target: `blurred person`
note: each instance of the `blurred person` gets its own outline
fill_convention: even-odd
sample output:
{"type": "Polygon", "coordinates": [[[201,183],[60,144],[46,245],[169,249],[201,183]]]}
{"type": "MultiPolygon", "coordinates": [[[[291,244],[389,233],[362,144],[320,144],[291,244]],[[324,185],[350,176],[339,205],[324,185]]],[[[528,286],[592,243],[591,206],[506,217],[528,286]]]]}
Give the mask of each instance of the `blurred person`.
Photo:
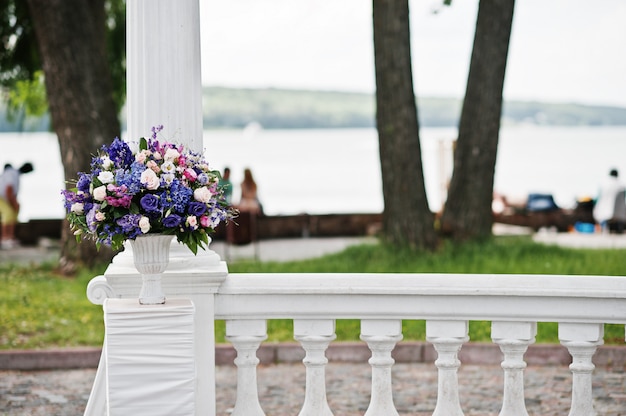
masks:
{"type": "Polygon", "coordinates": [[[232,204],[232,195],[233,189],[232,184],[230,180],[230,167],[225,167],[222,175],[218,185],[224,189],[224,198],[227,204],[230,205],[232,204]]]}
{"type": "Polygon", "coordinates": [[[257,185],[249,168],[244,169],[244,178],[241,184],[241,196],[238,208],[240,212],[248,212],[257,215],[261,213],[261,205],[258,199],[257,190],[257,185]]]}
{"type": "Polygon", "coordinates": [[[18,196],[20,181],[20,175],[31,172],[33,168],[32,164],[28,163],[23,164],[19,170],[14,168],[9,162],[4,166],[4,170],[0,178],[0,216],[1,230],[0,249],[10,249],[19,246],[19,242],[16,238],[15,231],[18,220],[19,208],[18,196]]]}
{"type": "Polygon", "coordinates": [[[611,169],[608,177],[601,186],[596,202],[593,209],[593,216],[595,221],[600,225],[602,232],[609,232],[609,221],[617,221],[623,224],[626,219],[626,202],[624,199],[624,192],[625,188],[619,179],[619,174],[617,169],[611,169]]]}

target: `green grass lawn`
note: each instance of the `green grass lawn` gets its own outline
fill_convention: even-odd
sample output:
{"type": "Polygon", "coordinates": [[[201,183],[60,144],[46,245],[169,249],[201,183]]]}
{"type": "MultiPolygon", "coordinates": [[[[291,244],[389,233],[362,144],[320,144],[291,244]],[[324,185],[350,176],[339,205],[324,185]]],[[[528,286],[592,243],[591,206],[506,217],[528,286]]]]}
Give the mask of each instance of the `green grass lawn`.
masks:
{"type": "MultiPolygon", "coordinates": [[[[431,273],[497,273],[595,275],[624,275],[626,271],[626,257],[623,250],[578,250],[535,244],[527,237],[513,237],[505,236],[481,244],[447,245],[436,253],[415,252],[408,249],[399,250],[383,245],[367,245],[351,247],[343,252],[317,259],[285,263],[237,262],[229,264],[229,272],[234,273],[258,272],[263,273],[308,272],[313,273],[340,272],[386,273],[392,272],[431,273]]],[[[87,301],[85,290],[90,279],[104,271],[104,267],[93,270],[84,270],[75,278],[66,278],[55,274],[53,265],[29,266],[2,264],[0,268],[0,349],[23,349],[74,346],[101,346],[103,338],[102,308],[87,301]]],[[[293,341],[292,323],[288,320],[273,320],[268,323],[269,342],[293,341]]],[[[359,335],[359,322],[355,320],[337,321],[337,340],[357,340],[359,335]]],[[[423,340],[425,336],[425,321],[404,321],[404,340],[423,340]]],[[[470,324],[470,336],[473,341],[490,341],[490,322],[472,322],[470,324]]],[[[539,323],[537,343],[558,342],[555,323],[539,323]]],[[[624,325],[605,325],[605,343],[624,344],[624,325]]],[[[224,322],[217,322],[217,342],[224,342],[224,322]]]]}

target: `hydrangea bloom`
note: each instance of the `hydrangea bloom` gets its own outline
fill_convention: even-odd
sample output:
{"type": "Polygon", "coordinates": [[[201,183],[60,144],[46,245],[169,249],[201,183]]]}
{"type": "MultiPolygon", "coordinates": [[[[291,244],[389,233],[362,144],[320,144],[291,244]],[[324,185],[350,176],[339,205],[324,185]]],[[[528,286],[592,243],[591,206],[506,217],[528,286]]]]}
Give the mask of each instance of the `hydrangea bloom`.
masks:
{"type": "Polygon", "coordinates": [[[204,248],[208,243],[208,236],[219,224],[235,217],[236,212],[227,206],[222,189],[218,185],[220,177],[218,171],[211,170],[201,154],[185,150],[183,146],[167,142],[161,142],[156,139],[163,126],[152,128],[152,136],[147,140],[141,138],[138,151],[133,153],[127,143],[117,138],[108,146],[103,146],[99,154],[92,159],[90,173],[79,172],[75,188],[62,191],[67,216],[78,239],[85,235],[95,238],[98,245],[103,243],[119,250],[125,241],[147,233],[175,234],[180,242],[186,245],[196,254],[198,246],[204,248]]]}

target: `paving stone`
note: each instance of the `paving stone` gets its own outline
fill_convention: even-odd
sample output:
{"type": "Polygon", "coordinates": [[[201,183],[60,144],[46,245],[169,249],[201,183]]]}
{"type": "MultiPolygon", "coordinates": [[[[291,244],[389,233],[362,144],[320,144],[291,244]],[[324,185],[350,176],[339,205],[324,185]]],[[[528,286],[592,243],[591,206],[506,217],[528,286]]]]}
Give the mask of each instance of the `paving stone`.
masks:
{"type": "MultiPolygon", "coordinates": [[[[96,373],[95,368],[39,371],[0,371],[0,416],[71,416],[83,414],[96,373]]],[[[258,365],[258,387],[260,404],[267,415],[298,415],[304,401],[306,371],[303,363],[286,363],[282,364],[258,365]]],[[[526,405],[529,415],[568,415],[570,405],[572,376],[567,366],[560,365],[546,366],[529,365],[524,373],[526,405]]],[[[327,394],[329,405],[334,414],[349,416],[364,414],[370,402],[371,372],[368,362],[331,362],[326,366],[327,394]]],[[[400,415],[432,415],[436,405],[437,393],[437,368],[431,363],[397,363],[392,370],[394,403],[400,415]]],[[[502,401],[503,373],[499,365],[463,364],[458,373],[460,401],[465,415],[498,415],[502,401]]],[[[610,371],[605,367],[597,367],[593,376],[594,405],[598,415],[613,416],[626,416],[626,371],[610,371]]],[[[219,365],[217,369],[217,415],[231,415],[235,403],[237,372],[235,365],[219,365]]]]}

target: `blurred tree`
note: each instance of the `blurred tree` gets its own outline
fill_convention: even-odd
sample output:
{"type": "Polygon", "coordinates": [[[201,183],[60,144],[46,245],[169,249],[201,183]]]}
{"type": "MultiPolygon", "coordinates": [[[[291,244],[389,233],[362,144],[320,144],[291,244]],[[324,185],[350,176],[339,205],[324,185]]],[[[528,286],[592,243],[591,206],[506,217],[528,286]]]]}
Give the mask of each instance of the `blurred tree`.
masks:
{"type": "Polygon", "coordinates": [[[493,223],[492,208],[494,176],[502,108],[502,95],[514,9],[514,0],[480,0],[475,35],[468,79],[459,125],[459,132],[454,157],[454,169],[441,222],[442,233],[458,241],[491,237],[493,223]]]}
{"type": "MultiPolygon", "coordinates": [[[[54,131],[58,135],[66,182],[74,179],[78,171],[88,171],[93,152],[120,134],[120,125],[117,115],[124,101],[125,9],[123,0],[6,0],[0,3],[0,17],[2,25],[0,39],[6,52],[0,60],[0,83],[10,88],[15,88],[19,81],[30,80],[36,81],[35,74],[38,69],[43,69],[45,86],[54,131]]],[[[62,232],[61,267],[64,272],[71,273],[78,264],[92,264],[110,259],[113,254],[108,250],[96,251],[94,244],[88,243],[77,245],[68,227],[65,223],[62,232]]]]}
{"type": "Polygon", "coordinates": [[[422,164],[416,101],[413,87],[410,44],[410,33],[408,0],[373,0],[373,17],[376,83],[376,118],[378,131],[384,203],[383,224],[384,238],[393,244],[410,246],[416,248],[434,250],[437,246],[438,240],[434,227],[434,218],[429,208],[425,187],[422,164]]]}

